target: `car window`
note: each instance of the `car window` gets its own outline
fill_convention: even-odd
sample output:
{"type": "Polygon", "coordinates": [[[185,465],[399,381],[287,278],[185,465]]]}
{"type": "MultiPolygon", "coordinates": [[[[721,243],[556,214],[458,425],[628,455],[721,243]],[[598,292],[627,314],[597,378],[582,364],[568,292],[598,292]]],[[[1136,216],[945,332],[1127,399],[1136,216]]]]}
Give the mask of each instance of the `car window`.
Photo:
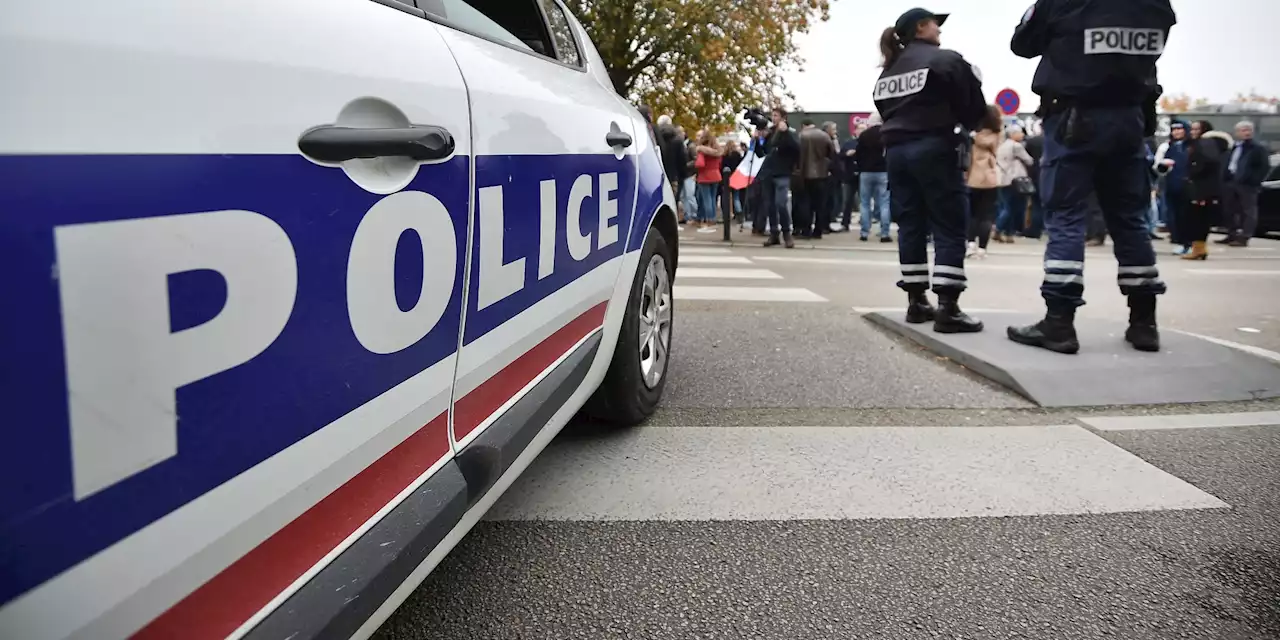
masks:
{"type": "Polygon", "coordinates": [[[434,11],[428,10],[433,15],[443,18],[452,24],[475,35],[499,41],[526,50],[532,51],[531,47],[523,41],[464,0],[441,0],[440,4],[445,14],[441,15],[434,11]]]}
{"type": "Polygon", "coordinates": [[[564,13],[563,8],[553,0],[541,0],[545,12],[550,26],[551,35],[555,43],[558,58],[563,62],[575,66],[582,66],[581,56],[568,19],[564,13]]]}
{"type": "Polygon", "coordinates": [[[552,59],[556,57],[550,34],[538,4],[539,0],[444,0],[433,3],[443,7],[444,15],[440,16],[438,12],[427,9],[431,15],[443,18],[446,23],[478,36],[513,46],[521,50],[534,52],[552,59]]]}

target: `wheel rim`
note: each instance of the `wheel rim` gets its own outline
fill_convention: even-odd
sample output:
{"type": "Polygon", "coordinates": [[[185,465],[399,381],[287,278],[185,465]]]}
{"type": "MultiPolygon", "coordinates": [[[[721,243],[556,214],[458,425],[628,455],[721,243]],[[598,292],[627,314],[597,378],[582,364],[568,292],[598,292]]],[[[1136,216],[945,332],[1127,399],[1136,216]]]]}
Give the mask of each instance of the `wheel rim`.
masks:
{"type": "Polygon", "coordinates": [[[642,378],[647,388],[652,389],[657,386],[664,376],[669,354],[672,323],[672,303],[670,283],[664,257],[660,255],[653,255],[646,269],[638,308],[639,326],[639,356],[642,378]]]}

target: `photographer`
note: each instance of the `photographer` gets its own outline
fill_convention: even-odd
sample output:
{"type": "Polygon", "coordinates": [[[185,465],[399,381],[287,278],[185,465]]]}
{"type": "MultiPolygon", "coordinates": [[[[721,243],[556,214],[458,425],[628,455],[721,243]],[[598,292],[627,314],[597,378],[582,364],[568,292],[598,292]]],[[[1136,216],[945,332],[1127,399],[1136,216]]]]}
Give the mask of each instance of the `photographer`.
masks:
{"type": "MultiPolygon", "coordinates": [[[[766,124],[762,112],[748,108],[746,116],[757,128],[757,141],[754,151],[757,157],[765,158],[757,178],[763,186],[763,199],[767,212],[770,229],[770,237],[763,245],[767,247],[780,244],[779,231],[787,248],[793,248],[791,215],[788,206],[791,177],[799,155],[799,143],[795,134],[788,128],[786,120],[787,112],[779,107],[772,110],[772,122],[766,124]]],[[[764,217],[757,215],[755,225],[757,231],[764,231],[764,217]]]]}

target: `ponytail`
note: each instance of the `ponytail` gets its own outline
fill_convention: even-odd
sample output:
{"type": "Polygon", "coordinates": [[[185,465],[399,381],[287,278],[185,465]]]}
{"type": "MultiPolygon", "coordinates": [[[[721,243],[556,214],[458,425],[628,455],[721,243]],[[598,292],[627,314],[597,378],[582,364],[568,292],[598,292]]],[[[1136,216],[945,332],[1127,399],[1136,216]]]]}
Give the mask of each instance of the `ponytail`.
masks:
{"type": "Polygon", "coordinates": [[[905,48],[894,27],[891,26],[885,29],[880,36],[879,45],[882,58],[882,67],[887,68],[893,65],[897,60],[903,49],[905,48]]]}

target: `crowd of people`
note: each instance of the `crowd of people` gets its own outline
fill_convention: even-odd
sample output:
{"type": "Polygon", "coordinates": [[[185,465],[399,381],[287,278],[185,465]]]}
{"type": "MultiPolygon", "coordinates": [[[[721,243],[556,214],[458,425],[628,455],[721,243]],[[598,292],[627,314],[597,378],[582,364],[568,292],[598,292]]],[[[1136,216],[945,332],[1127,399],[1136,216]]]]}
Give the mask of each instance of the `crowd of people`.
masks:
{"type": "MultiPolygon", "coordinates": [[[[849,137],[841,141],[836,123],[804,121],[798,133],[786,127],[787,111],[776,108],[770,128],[760,129],[745,146],[732,138],[723,141],[707,128],[690,137],[667,116],[660,116],[654,129],[669,179],[676,194],[680,222],[706,233],[715,232],[718,223],[731,217],[757,236],[769,237],[765,245],[793,244],[792,237],[819,239],[826,233],[852,232],[854,211],[859,213],[859,238],[867,242],[875,232],[881,243],[892,243],[890,199],[880,118],[874,114],[849,137]],[[752,185],[743,189],[730,188],[729,177],[743,161],[763,163],[752,185]],[[790,222],[782,231],[769,223],[771,211],[790,222]]],[[[1210,122],[1173,120],[1167,141],[1147,140],[1153,190],[1148,225],[1152,240],[1168,239],[1175,255],[1194,260],[1207,259],[1209,228],[1220,225],[1228,232],[1216,244],[1245,248],[1257,225],[1257,196],[1270,167],[1267,149],[1253,140],[1254,124],[1244,120],[1235,127],[1234,136],[1214,130],[1210,122]]],[[[1044,232],[1044,212],[1038,180],[1045,139],[1038,132],[1030,136],[1018,124],[1006,124],[998,107],[991,105],[980,127],[973,132],[965,180],[969,193],[968,258],[986,258],[989,242],[1014,243],[1020,238],[1039,240],[1044,232]]],[[[1103,246],[1108,235],[1100,208],[1094,207],[1088,230],[1088,245],[1103,246]]]]}
{"type": "Polygon", "coordinates": [[[1150,151],[1156,183],[1150,223],[1154,239],[1156,230],[1167,231],[1175,253],[1189,260],[1202,260],[1208,257],[1207,238],[1211,227],[1218,223],[1228,232],[1217,244],[1245,248],[1256,230],[1258,213],[1257,204],[1260,187],[1270,169],[1268,149],[1253,140],[1255,127],[1250,121],[1242,121],[1235,126],[1235,137],[1215,130],[1208,121],[1187,122],[1176,120],[1171,123],[1169,139],[1150,151]]]}
{"type": "Polygon", "coordinates": [[[771,125],[759,128],[745,146],[731,138],[722,142],[708,130],[700,130],[692,139],[666,115],[660,116],[654,129],[669,180],[677,196],[680,223],[712,232],[718,220],[736,219],[754,235],[770,237],[766,245],[794,245],[793,237],[820,239],[827,233],[851,232],[854,210],[861,212],[859,230],[862,241],[870,238],[873,225],[878,223],[880,242],[892,242],[888,184],[878,116],[858,128],[854,135],[842,141],[836,123],[828,121],[819,126],[806,119],[797,133],[789,128],[785,109],[773,109],[771,125]],[[748,188],[730,188],[729,177],[743,162],[760,163],[748,188]]]}

